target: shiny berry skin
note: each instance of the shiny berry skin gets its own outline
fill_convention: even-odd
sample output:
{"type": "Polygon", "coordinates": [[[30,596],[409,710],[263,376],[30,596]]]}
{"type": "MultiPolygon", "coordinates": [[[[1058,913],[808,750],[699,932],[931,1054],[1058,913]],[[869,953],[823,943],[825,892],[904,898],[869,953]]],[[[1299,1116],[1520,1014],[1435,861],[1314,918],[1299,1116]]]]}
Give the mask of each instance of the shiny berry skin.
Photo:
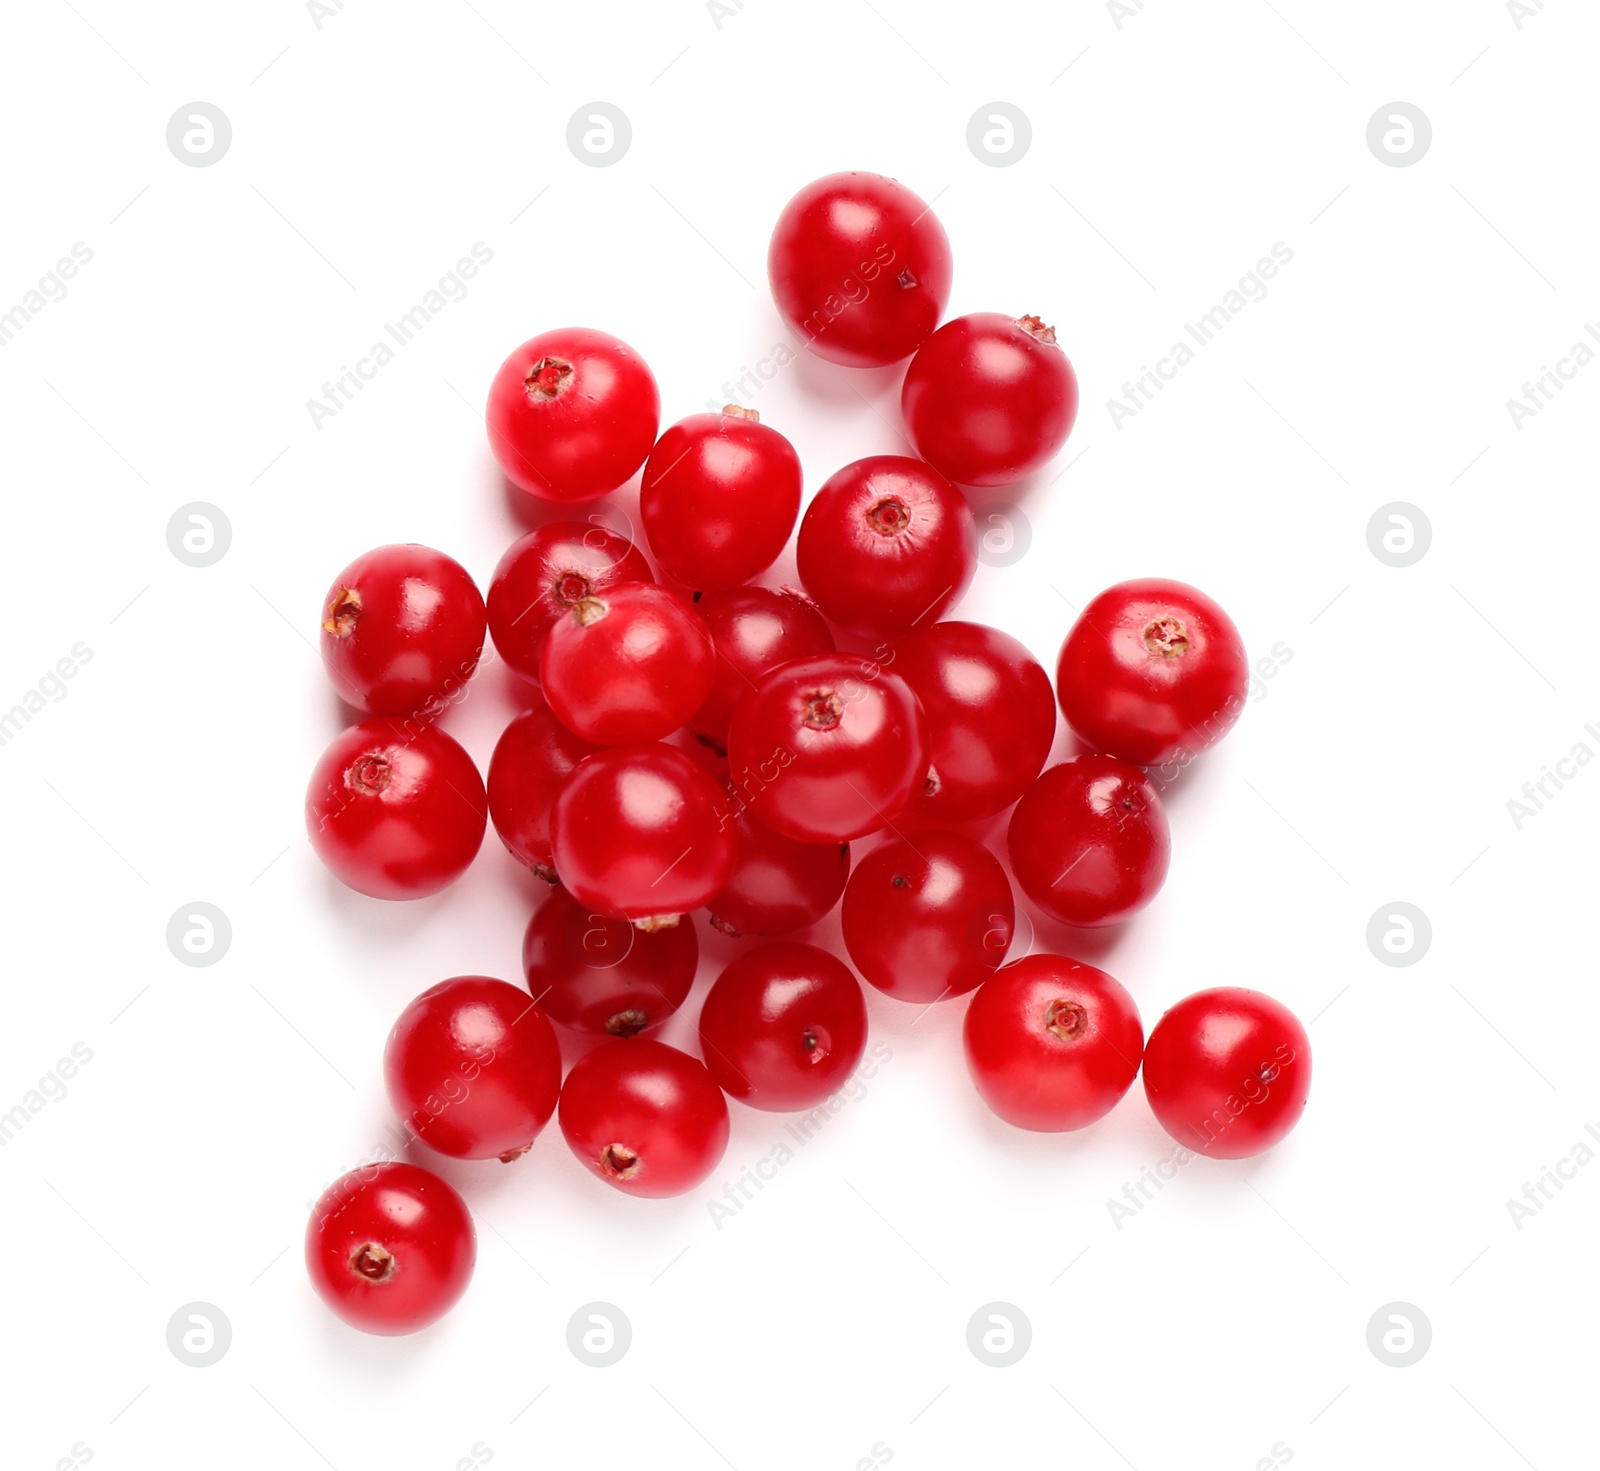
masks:
{"type": "Polygon", "coordinates": [[[915,822],[960,822],[994,815],[1015,802],[1040,773],[1052,747],[1057,721],[1055,699],[1048,675],[1020,642],[998,630],[972,622],[946,621],[919,628],[895,645],[891,666],[915,691],[927,716],[931,750],[929,778],[907,814],[915,822]]]}
{"type": "Polygon", "coordinates": [[[1033,315],[1015,319],[996,313],[977,313],[948,321],[916,352],[902,386],[902,414],[908,435],[918,454],[959,484],[988,487],[1009,484],[1043,468],[1063,447],[1076,419],[1079,397],[1076,375],[1053,330],[1033,315]]]}
{"type": "Polygon", "coordinates": [[[1065,638],[1057,665],[1057,694],[1067,722],[1089,747],[1141,765],[1185,764],[1227,734],[1243,709],[1250,679],[1247,658],[1238,630],[1221,607],[1197,589],[1169,579],[1141,579],[1114,585],[1091,600],[1065,638]]]}
{"type": "Polygon", "coordinates": [[[1106,1115],[1129,1089],[1138,1073],[1144,1038],[1134,999],[1118,981],[1099,969],[1057,955],[1034,954],[1003,967],[976,992],[964,1018],[964,1047],[969,1073],[986,1104],[998,1117],[1019,1128],[1045,1133],[1081,1129],[1106,1115]]]}
{"type": "Polygon", "coordinates": [[[868,1019],[860,984],[843,962],[815,946],[789,942],[765,944],[740,955],[726,967],[708,992],[699,1022],[701,1050],[711,1075],[727,1094],[755,1108],[771,1111],[810,1110],[825,1101],[850,1078],[865,1051],[868,1019]]]}
{"type": "Polygon", "coordinates": [[[870,833],[901,815],[926,778],[929,750],[925,715],[907,683],[874,661],[850,654],[825,654],[781,665],[737,705],[729,732],[729,779],[740,801],[748,804],[759,821],[790,838],[811,843],[842,842],[870,833]]]}
{"type": "Polygon", "coordinates": [[[499,837],[512,855],[547,882],[558,883],[549,837],[549,814],[557,793],[580,761],[602,748],[573,734],[542,704],[514,718],[507,726],[496,745],[489,764],[486,787],[489,815],[499,837]]]}
{"type": "Polygon", "coordinates": [[[729,1116],[723,1093],[700,1060],[648,1037],[604,1042],[574,1065],[563,1087],[559,1108],[559,1124],[572,1152],[595,1175],[623,1193],[652,1199],[679,1195],[700,1185],[720,1163],[729,1137],[729,1116]]]}
{"type": "Polygon", "coordinates": [[[659,1027],[688,997],[698,965],[698,940],[693,926],[685,922],[647,932],[624,920],[601,915],[575,901],[563,888],[553,888],[530,919],[523,941],[522,960],[529,991],[552,1020],[575,1031],[622,1037],[638,1036],[659,1027]]]}
{"type": "Polygon", "coordinates": [[[455,741],[438,729],[392,718],[373,718],[347,728],[329,744],[314,769],[307,790],[305,811],[308,834],[318,857],[342,882],[364,894],[383,899],[412,899],[435,893],[460,877],[478,852],[487,824],[487,800],[483,782],[469,754],[455,741]]]}
{"type": "Polygon", "coordinates": [[[639,921],[666,920],[700,907],[727,886],[737,855],[727,796],[715,779],[681,751],[660,742],[606,749],[580,763],[557,797],[550,820],[552,850],[562,882],[578,902],[605,916],[639,921]]]}
{"type": "Polygon", "coordinates": [[[924,830],[888,840],[858,862],[847,885],[841,908],[842,935],[852,962],[865,980],[895,999],[924,1004],[971,991],[988,980],[1004,960],[1015,930],[1015,903],[1010,883],[999,861],[978,841],[954,831],[924,830]]]}
{"type": "Polygon", "coordinates": [[[436,1151],[456,1158],[513,1160],[527,1151],[554,1111],[561,1084],[561,1056],[552,1025],[525,991],[504,981],[481,976],[463,976],[446,980],[421,993],[401,1013],[387,1041],[384,1058],[385,1083],[391,1105],[414,1136],[436,1151]]]}
{"type": "Polygon", "coordinates": [[[713,927],[736,938],[748,936],[767,937],[787,934],[817,922],[833,908],[843,893],[850,868],[850,845],[846,842],[815,843],[798,841],[774,831],[756,819],[746,806],[739,805],[731,821],[737,843],[736,868],[728,884],[708,905],[713,927]]]}
{"type": "Polygon", "coordinates": [[[641,467],[656,439],[660,415],[659,391],[650,369],[631,346],[603,332],[582,327],[550,330],[525,342],[505,360],[491,384],[485,416],[491,448],[504,474],[521,489],[548,502],[587,501],[621,487],[641,467]]]}
{"type": "Polygon", "coordinates": [[[338,1318],[367,1333],[388,1336],[408,1334],[429,1326],[456,1304],[471,1279],[476,1257],[476,1237],[470,1213],[457,1191],[433,1173],[405,1162],[371,1164],[351,1171],[327,1189],[314,1206],[305,1238],[305,1262],[313,1287],[338,1318]]]}
{"type": "Polygon", "coordinates": [[[1116,758],[1088,754],[1048,768],[1026,792],[1012,814],[1007,838],[1013,873],[1025,893],[1043,912],[1068,925],[1092,927],[1118,923],[1149,903],[1165,880],[1170,858],[1170,830],[1157,791],[1142,770],[1116,758]]]}
{"type": "Polygon", "coordinates": [[[587,597],[603,594],[619,582],[654,582],[654,576],[642,553],[625,537],[593,522],[563,521],[543,526],[516,541],[500,559],[490,584],[487,600],[487,621],[495,647],[510,669],[537,684],[540,656],[549,627],[587,597]]]}
{"type": "Polygon", "coordinates": [[[1291,1131],[1304,1110],[1311,1082],[1312,1058],[1307,1033],[1294,1015],[1273,998],[1249,989],[1223,986],[1190,995],[1165,1012],[1150,1035],[1144,1058],[1145,1095],[1162,1127],[1184,1147],[1214,1159],[1248,1158],[1273,1147],[1291,1131]]]}
{"type": "Polygon", "coordinates": [[[864,637],[893,639],[920,625],[936,621],[963,594],[976,568],[977,535],[975,518],[960,491],[930,466],[908,457],[884,455],[859,460],[838,471],[816,492],[803,517],[797,541],[797,565],[802,582],[826,619],[864,637]]]}
{"type": "Polygon", "coordinates": [[[601,745],[620,745],[660,739],[676,731],[695,714],[712,687],[716,661],[708,631],[694,609],[675,593],[650,583],[626,583],[585,598],[550,627],[540,659],[540,685],[552,711],[575,734],[601,745]]]}
{"type": "Polygon", "coordinates": [[[454,559],[421,545],[404,544],[379,547],[357,558],[341,573],[324,598],[320,648],[325,669],[339,696],[356,709],[378,715],[405,716],[457,696],[478,665],[486,629],[484,602],[469,574],[454,559]]]}
{"type": "Polygon", "coordinates": [[[739,586],[772,564],[786,546],[799,512],[803,476],[798,455],[786,437],[759,422],[757,412],[729,405],[719,414],[695,414],[666,429],[650,454],[641,482],[640,513],[649,545],[663,571],[678,582],[702,592],[739,586]]]}
{"type": "Polygon", "coordinates": [[[768,275],[774,299],[783,318],[813,352],[829,361],[855,367],[885,366],[914,352],[933,332],[949,298],[952,270],[949,242],[932,209],[903,185],[879,175],[852,170],[820,178],[798,192],[783,209],[768,247],[768,275]]]}
{"type": "Polygon", "coordinates": [[[744,694],[755,688],[768,673],[790,660],[835,651],[834,638],[822,616],[808,599],[790,590],[778,592],[758,587],[738,587],[707,594],[695,606],[710,635],[717,659],[712,689],[690,723],[697,737],[719,751],[725,748],[732,711],[744,694]]]}

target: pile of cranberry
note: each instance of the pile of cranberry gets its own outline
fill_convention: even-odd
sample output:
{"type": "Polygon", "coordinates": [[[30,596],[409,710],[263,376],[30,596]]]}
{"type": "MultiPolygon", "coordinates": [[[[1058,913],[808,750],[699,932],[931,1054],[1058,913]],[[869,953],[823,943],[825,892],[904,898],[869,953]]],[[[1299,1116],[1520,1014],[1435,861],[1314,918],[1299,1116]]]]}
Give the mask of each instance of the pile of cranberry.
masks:
{"type": "MultiPolygon", "coordinates": [[[[862,1059],[868,1028],[859,976],[891,997],[923,1007],[969,993],[964,1050],[975,1089],[999,1117],[1024,1130],[1074,1131],[1106,1115],[1140,1073],[1156,1118],[1186,1150],[1223,1159],[1254,1155],[1285,1136],[1303,1109],[1311,1073],[1306,1032],[1282,1005],[1256,992],[1226,987],[1189,996],[1164,1014],[1147,1041],[1131,994],[1103,970],[1051,953],[1004,963],[1017,922],[1011,876],[967,827],[1009,809],[1009,872],[1039,911],[1071,927],[1115,925],[1148,904],[1166,877],[1171,843],[1158,787],[1228,731],[1243,705],[1249,673],[1239,634],[1219,605],[1190,586],[1156,578],[1120,584],[1089,600],[1061,647],[1054,683],[1021,642],[983,624],[944,620],[975,573],[977,523],[960,488],[1013,483],[1055,457],[1072,429],[1079,394],[1069,359],[1039,318],[976,313],[938,325],[952,279],[948,240],[929,207],[891,179],[851,172],[815,181],[786,206],[770,244],[769,273],[779,310],[812,351],[846,366],[890,365],[912,354],[901,397],[906,435],[920,458],[880,454],[844,466],[802,507],[802,466],[788,439],[746,409],[692,415],[660,434],[656,379],[627,344],[595,329],[550,330],[512,352],[488,392],[488,437],[506,477],[542,501],[585,504],[642,474],[639,515],[652,559],[596,518],[544,524],[505,552],[484,598],[460,564],[420,545],[381,546],[344,569],[325,603],[321,653],[340,697],[369,715],[330,744],[311,778],[306,811],[313,847],[336,876],[362,893],[396,901],[438,892],[468,868],[491,821],[509,851],[552,886],[528,926],[522,954],[527,989],[479,975],[443,980],[405,1007],[386,1045],[385,1075],[392,1106],[418,1141],[453,1158],[515,1160],[557,1111],[566,1143],[597,1179],[636,1197],[681,1195],[716,1169],[729,1137],[727,1095],[760,1110],[813,1110],[838,1091],[862,1059]],[[485,634],[528,688],[528,705],[499,738],[484,782],[468,753],[433,722],[478,665],[485,634]],[[697,1058],[647,1036],[687,999],[698,965],[697,914],[748,944],[704,996],[697,1058]],[[793,938],[840,904],[845,959],[793,938]],[[785,549],[798,518],[798,590],[755,584],[785,549]],[[555,1025],[603,1037],[564,1076],[555,1025]],[[1048,768],[1058,708],[1088,752],[1048,768]],[[878,839],[852,872],[851,842],[878,839]]],[[[471,1217],[457,1192],[429,1171],[396,1161],[352,1171],[318,1201],[306,1240],[311,1278],[336,1314],[372,1333],[410,1332],[441,1316],[464,1291],[476,1254],[471,1217]]]]}

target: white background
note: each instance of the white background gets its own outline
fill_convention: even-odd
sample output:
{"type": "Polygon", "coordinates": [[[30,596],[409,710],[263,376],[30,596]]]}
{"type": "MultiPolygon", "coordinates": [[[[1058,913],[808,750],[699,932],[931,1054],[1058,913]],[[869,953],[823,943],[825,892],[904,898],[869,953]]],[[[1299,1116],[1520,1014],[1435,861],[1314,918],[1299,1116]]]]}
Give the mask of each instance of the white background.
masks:
{"type": "MultiPolygon", "coordinates": [[[[318,27],[303,5],[43,3],[7,12],[1,310],[81,240],[94,259],[1,349],[6,497],[2,709],[20,700],[79,641],[93,656],[0,751],[7,927],[0,1113],[81,1043],[94,1057],[3,1145],[5,1465],[352,1467],[503,1464],[771,1468],[1008,1466],[1228,1468],[1572,1465],[1589,1453],[1600,1166],[1575,1175],[1520,1231],[1506,1207],[1596,1121],[1592,834],[1600,773],[1587,766],[1518,830],[1505,805],[1600,722],[1594,651],[1596,364],[1518,430],[1505,406],[1600,315],[1593,233],[1595,10],[1558,0],[1518,26],[1503,4],[1151,0],[1119,26],[1102,4],[918,6],[903,0],[751,0],[720,23],[692,0],[598,6],[352,0],[318,27]],[[807,179],[847,166],[889,172],[935,203],[956,252],[952,310],[1036,311],[1055,323],[1084,383],[1080,424],[1056,469],[1017,492],[1034,540],[1013,569],[983,567],[961,612],[1018,633],[1049,666],[1076,604],[1119,578],[1171,574],[1203,586],[1235,614],[1253,654],[1292,650],[1229,739],[1169,793],[1176,853],[1167,890],[1125,933],[1090,940],[1042,927],[1035,941],[1105,965],[1135,992],[1147,1024],[1191,989],[1238,982],[1277,994],[1310,1025],[1317,1072],[1305,1120],[1281,1149],[1247,1164],[1191,1164],[1119,1230],[1106,1203],[1169,1151],[1138,1090],[1083,1136],[1028,1137],[986,1115],[964,1077],[958,1001],[927,1014],[870,996],[873,1028],[893,1060],[720,1231],[707,1202],[783,1139],[783,1119],[734,1107],[733,1143],[711,1186],[674,1202],[631,1201],[587,1178],[552,1127],[515,1167],[424,1160],[462,1188],[481,1226],[473,1289],[436,1330],[389,1342],[347,1331],[313,1298],[298,1258],[308,1201],[391,1139],[379,1068],[386,1029],[416,991],[463,971],[511,977],[536,889],[490,837],[466,880],[431,901],[388,905],[343,891],[316,863],[301,829],[305,776],[343,720],[314,653],[318,598],[343,564],[374,543],[417,539],[456,554],[480,579],[538,514],[503,491],[477,412],[501,356],[537,329],[583,322],[627,337],[655,368],[668,420],[702,408],[785,337],[764,285],[765,242],[783,201],[807,179]],[[480,240],[494,259],[347,408],[317,429],[305,405],[480,240]],[[1294,260],[1158,398],[1119,429],[1105,406],[1280,241],[1294,260]],[[627,1313],[634,1345],[615,1368],[586,1367],[566,1347],[567,1318],[598,1299],[627,1313]],[[1386,168],[1367,148],[1367,119],[1398,98],[1432,119],[1433,147],[1414,167],[1386,168]],[[169,915],[199,900],[227,913],[233,945],[212,968],[180,966],[164,943],[169,915]],[[627,113],[634,141],[614,167],[586,167],[565,145],[568,117],[597,98],[627,113]],[[164,143],[169,116],[200,99],[231,119],[232,148],[210,168],[182,167],[164,143]],[[998,1299],[1028,1315],[1033,1347],[1013,1368],[981,1365],[966,1346],[968,1317],[998,1299]],[[167,548],[168,517],[192,500],[222,508],[234,540],[215,566],[186,567],[167,548]],[[1365,941],[1370,916],[1398,900],[1427,913],[1434,940],[1414,967],[1380,965],[1365,941]],[[1419,563],[1394,569],[1368,550],[1368,518],[1392,500],[1422,508],[1434,539],[1419,563]],[[1031,120],[1027,156],[994,168],[967,149],[968,118],[1000,99],[1031,120]],[[233,1345],[208,1369],[168,1352],[168,1318],[194,1300],[225,1313],[233,1345]],[[1427,1356],[1399,1369],[1368,1350],[1368,1319],[1399,1300],[1432,1322],[1427,1356]]],[[[802,359],[751,398],[800,448],[811,487],[850,458],[897,450],[898,371],[855,373],[802,359]]],[[[445,723],[484,764],[517,694],[494,665],[445,723]]],[[[700,991],[665,1034],[688,1044],[700,991]]],[[[702,927],[708,974],[731,948],[702,927]]]]}

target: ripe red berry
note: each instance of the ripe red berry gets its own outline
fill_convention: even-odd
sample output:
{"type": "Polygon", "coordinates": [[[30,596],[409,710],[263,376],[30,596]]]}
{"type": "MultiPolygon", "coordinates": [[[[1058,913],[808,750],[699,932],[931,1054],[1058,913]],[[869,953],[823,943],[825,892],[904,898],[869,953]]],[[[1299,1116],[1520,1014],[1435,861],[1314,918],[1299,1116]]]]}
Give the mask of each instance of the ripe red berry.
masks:
{"type": "Polygon", "coordinates": [[[555,864],[563,883],[577,901],[602,914],[637,921],[668,920],[704,905],[727,885],[737,856],[725,793],[717,781],[680,750],[657,742],[604,750],[580,763],[559,794],[551,812],[550,831],[555,864]]]}
{"type": "Polygon", "coordinates": [[[834,639],[825,621],[810,600],[791,590],[777,592],[758,587],[739,587],[707,594],[695,606],[708,631],[717,657],[712,689],[690,723],[700,740],[719,752],[725,749],[730,718],[738,701],[770,672],[788,661],[835,650],[834,639]]]}
{"type": "Polygon", "coordinates": [[[313,1286],[330,1309],[347,1324],[369,1333],[388,1336],[412,1333],[430,1325],[456,1304],[469,1283],[475,1263],[476,1239],[470,1214],[457,1191],[431,1172],[407,1163],[391,1162],[359,1167],[331,1185],[314,1206],[305,1240],[305,1262],[313,1286]]]}
{"type": "Polygon", "coordinates": [[[699,1023],[700,1047],[711,1075],[727,1094],[757,1108],[772,1111],[810,1110],[829,1098],[852,1075],[866,1047],[868,1018],[860,984],[842,961],[812,945],[781,942],[763,945],[742,954],[725,968],[707,994],[699,1023]]]}
{"type": "Polygon", "coordinates": [[[691,588],[704,591],[738,586],[768,567],[784,549],[798,516],[802,485],[801,461],[786,437],[758,422],[757,412],[729,405],[719,414],[696,414],[666,429],[650,454],[641,483],[640,513],[650,547],[665,574],[691,588]]]}
{"type": "Polygon", "coordinates": [[[1067,924],[1088,927],[1117,923],[1149,903],[1163,884],[1171,856],[1168,824],[1156,789],[1140,769],[1110,756],[1084,755],[1047,769],[1023,796],[1010,818],[1008,844],[1014,876],[1028,897],[1048,915],[1067,924]]]}
{"type": "Polygon", "coordinates": [[[1039,774],[1053,744],[1057,720],[1055,700],[1048,675],[1020,642],[993,628],[971,622],[946,621],[917,629],[895,646],[891,667],[909,684],[923,705],[929,728],[931,763],[925,790],[916,797],[907,815],[916,822],[959,822],[991,816],[1015,802],[1039,774]]]}
{"type": "Polygon", "coordinates": [[[748,803],[757,819],[788,837],[811,843],[839,842],[862,836],[898,818],[923,784],[928,766],[927,724],[918,700],[904,681],[875,662],[848,654],[825,654],[784,664],[739,703],[729,730],[729,777],[740,801],[748,803]]]}
{"type": "Polygon", "coordinates": [[[656,438],[660,413],[659,394],[651,370],[629,345],[605,333],[584,327],[549,330],[525,342],[505,360],[491,384],[485,416],[491,448],[503,472],[516,486],[542,499],[561,502],[587,501],[619,488],[641,467],[656,438]]]}
{"type": "Polygon", "coordinates": [[[1020,1128],[1046,1132],[1076,1130],[1101,1119],[1124,1096],[1138,1073],[1144,1037],[1136,1005],[1127,990],[1106,972],[1060,956],[1037,954],[1003,967],[975,993],[964,1020],[964,1048],[969,1071],[982,1098],[999,1117],[1020,1128]]]}
{"type": "Polygon", "coordinates": [[[694,609],[671,591],[648,583],[627,583],[585,598],[550,627],[540,661],[540,684],[551,709],[567,727],[587,740],[606,745],[628,744],[664,738],[685,724],[697,711],[711,688],[716,664],[709,634],[694,609]]]}
{"type": "Polygon", "coordinates": [[[733,937],[784,935],[813,924],[830,911],[842,895],[850,869],[850,845],[846,842],[815,843],[798,841],[771,830],[734,798],[733,828],[737,846],[736,867],[728,884],[708,905],[712,926],[733,937]]]}
{"type": "Polygon", "coordinates": [[[854,966],[869,983],[896,999],[923,1004],[966,993],[988,980],[1002,962],[1014,936],[1015,906],[1011,886],[1000,863],[978,841],[953,831],[925,830],[888,840],[858,863],[847,884],[841,910],[843,938],[854,966]]]}
{"type": "Polygon", "coordinates": [[[490,819],[508,852],[549,883],[559,882],[549,841],[549,812],[560,789],[580,761],[602,748],[573,734],[543,705],[515,717],[507,726],[496,745],[488,767],[487,798],[490,819]]]}
{"type": "Polygon", "coordinates": [[[1237,1159],[1259,1154],[1285,1138],[1303,1113],[1311,1082],[1312,1060],[1308,1036],[1295,1016],[1273,998],[1246,988],[1223,987],[1192,994],[1169,1009],[1152,1030],[1144,1055],[1144,1087],[1151,1106],[1163,1128],[1184,1147],[1212,1158],[1237,1159]]]}
{"type": "Polygon", "coordinates": [[[484,601],[468,573],[455,560],[420,544],[384,545],[357,558],[340,575],[325,596],[320,644],[324,666],[339,696],[357,709],[379,715],[404,716],[456,696],[477,668],[486,633],[484,601]]]}
{"type": "Polygon", "coordinates": [[[556,887],[545,896],[529,922],[522,946],[522,961],[529,991],[551,1020],[577,1031],[621,1037],[637,1036],[655,1029],[679,1008],[690,992],[698,962],[698,942],[693,925],[683,923],[646,932],[625,920],[600,915],[573,900],[563,888],[556,887]]]}
{"type": "Polygon", "coordinates": [[[932,334],[949,297],[952,269],[948,238],[929,206],[904,186],[880,175],[853,171],[829,175],[806,186],[785,206],[773,233],[768,254],[769,281],[779,311],[812,352],[830,361],[856,367],[886,365],[904,359],[932,334]]]}
{"type": "Polygon", "coordinates": [[[927,464],[907,457],[880,455],[848,464],[823,484],[807,508],[797,540],[797,567],[806,590],[828,620],[865,637],[892,639],[919,625],[936,621],[963,594],[976,568],[976,520],[960,491],[927,464]]]}
{"type": "Polygon", "coordinates": [[[1193,587],[1167,579],[1140,579],[1119,584],[1099,594],[1086,606],[1064,641],[1057,668],[1058,699],[1068,723],[1091,748],[1143,765],[1185,763],[1221,739],[1235,723],[1244,706],[1249,677],[1246,654],[1236,626],[1216,603],[1193,587]]]}
{"type": "Polygon", "coordinates": [[[915,355],[902,385],[902,413],[909,437],[918,454],[952,480],[964,485],[995,486],[1015,482],[1047,465],[1066,442],[1077,415],[1079,392],[1075,373],[1053,330],[1034,315],[1015,319],[997,313],[979,313],[953,319],[934,333],[915,355]]]}
{"type": "Polygon", "coordinates": [[[460,1158],[513,1160],[527,1151],[554,1111],[561,1084],[561,1056],[551,1023],[525,991],[503,981],[481,976],[464,976],[443,981],[420,994],[402,1012],[389,1037],[384,1056],[385,1082],[391,1105],[416,1137],[440,1153],[460,1158]]]}
{"type": "Polygon", "coordinates": [[[511,669],[528,680],[538,682],[539,659],[549,627],[584,599],[603,594],[619,582],[654,582],[653,574],[644,557],[627,538],[595,523],[566,521],[547,524],[514,542],[499,561],[490,584],[487,601],[488,627],[497,651],[511,669]]]}
{"type": "Polygon", "coordinates": [[[730,1134],[726,1098],[701,1061],[649,1037],[604,1042],[574,1065],[564,1084],[559,1106],[559,1122],[570,1149],[591,1172],[618,1190],[640,1197],[659,1198],[682,1194],[703,1182],[721,1160],[730,1134]]]}
{"type": "Polygon", "coordinates": [[[326,749],[312,772],[305,807],[308,835],[320,859],[341,881],[364,894],[383,899],[411,899],[435,893],[461,876],[479,850],[486,827],[487,798],[481,777],[466,750],[440,730],[395,719],[373,718],[345,729],[326,749]]]}

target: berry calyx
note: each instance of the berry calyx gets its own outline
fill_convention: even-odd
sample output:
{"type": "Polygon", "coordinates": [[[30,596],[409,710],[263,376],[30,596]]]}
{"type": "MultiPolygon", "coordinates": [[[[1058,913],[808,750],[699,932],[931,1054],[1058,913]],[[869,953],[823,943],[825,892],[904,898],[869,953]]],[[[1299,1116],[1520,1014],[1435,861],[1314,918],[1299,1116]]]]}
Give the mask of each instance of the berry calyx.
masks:
{"type": "Polygon", "coordinates": [[[1028,314],[1017,319],[1017,325],[1039,341],[1048,344],[1055,344],[1057,340],[1054,327],[1045,324],[1038,315],[1028,314]]]}
{"type": "Polygon", "coordinates": [[[338,637],[347,637],[354,631],[362,603],[361,595],[357,590],[342,586],[328,604],[328,615],[322,624],[323,630],[338,637]]]}
{"type": "Polygon", "coordinates": [[[533,364],[525,380],[525,387],[531,399],[554,399],[564,391],[573,375],[572,363],[559,358],[543,357],[533,364]]]}

